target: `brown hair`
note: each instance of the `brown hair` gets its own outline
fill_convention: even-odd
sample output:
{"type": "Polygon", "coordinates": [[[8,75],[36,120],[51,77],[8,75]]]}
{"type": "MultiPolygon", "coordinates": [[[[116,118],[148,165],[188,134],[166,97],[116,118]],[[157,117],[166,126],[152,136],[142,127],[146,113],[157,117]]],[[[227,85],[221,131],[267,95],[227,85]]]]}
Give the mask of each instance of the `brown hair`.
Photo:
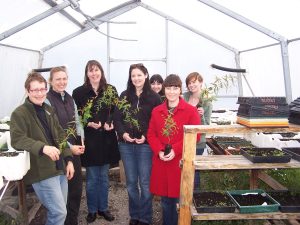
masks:
{"type": "Polygon", "coordinates": [[[89,70],[90,69],[95,66],[99,68],[101,72],[101,78],[99,82],[99,87],[97,91],[103,90],[106,89],[107,85],[107,83],[104,72],[102,65],[97,61],[95,60],[89,60],[86,65],[85,70],[84,84],[88,86],[91,86],[90,81],[87,74],[89,70]]]}
{"type": "Polygon", "coordinates": [[[187,76],[185,81],[186,85],[187,88],[188,86],[188,84],[192,81],[198,80],[200,83],[203,82],[203,78],[202,75],[197,72],[193,72],[191,73],[187,76]]]}
{"type": "Polygon", "coordinates": [[[28,91],[30,90],[30,86],[31,82],[36,81],[40,82],[41,83],[45,83],[45,87],[47,88],[47,82],[46,80],[40,73],[36,72],[33,72],[29,73],[24,85],[25,89],[28,91]]]}
{"type": "Polygon", "coordinates": [[[53,67],[50,71],[49,83],[50,82],[52,82],[54,74],[58,72],[65,72],[67,75],[67,71],[65,66],[61,66],[57,67],[53,67]]]}
{"type": "Polygon", "coordinates": [[[165,87],[169,87],[173,86],[182,88],[182,82],[179,76],[174,74],[171,74],[167,76],[164,81],[163,86],[165,87]]]}

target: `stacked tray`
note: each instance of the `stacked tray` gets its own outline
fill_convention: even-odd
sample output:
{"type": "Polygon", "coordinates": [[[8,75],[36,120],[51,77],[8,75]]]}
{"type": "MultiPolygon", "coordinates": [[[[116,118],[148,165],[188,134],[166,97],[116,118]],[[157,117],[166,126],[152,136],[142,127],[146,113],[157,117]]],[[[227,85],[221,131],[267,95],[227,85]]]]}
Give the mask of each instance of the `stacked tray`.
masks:
{"type": "Polygon", "coordinates": [[[237,115],[237,123],[251,127],[288,127],[289,106],[288,105],[285,97],[239,97],[237,103],[240,104],[237,115]]]}
{"type": "Polygon", "coordinates": [[[300,97],[298,97],[298,98],[291,103],[290,102],[289,108],[290,106],[290,112],[289,117],[288,119],[290,123],[299,124],[300,124],[300,97]]]}

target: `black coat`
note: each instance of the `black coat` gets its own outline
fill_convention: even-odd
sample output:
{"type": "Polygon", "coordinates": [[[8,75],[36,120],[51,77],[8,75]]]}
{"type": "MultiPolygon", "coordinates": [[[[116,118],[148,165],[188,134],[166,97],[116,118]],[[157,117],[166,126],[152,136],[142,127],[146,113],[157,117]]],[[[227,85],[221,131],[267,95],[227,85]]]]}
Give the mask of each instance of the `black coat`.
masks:
{"type": "MultiPolygon", "coordinates": [[[[130,111],[132,112],[131,116],[138,121],[141,130],[138,130],[129,123],[125,121],[125,116],[122,110],[116,109],[114,115],[114,120],[115,128],[118,134],[119,140],[124,142],[123,135],[125,132],[130,134],[131,138],[138,137],[135,135],[144,135],[145,138],[147,138],[147,133],[150,119],[151,115],[152,109],[161,103],[161,99],[159,95],[150,89],[147,93],[143,92],[139,97],[135,94],[131,95],[126,91],[121,93],[120,99],[126,98],[131,105],[130,111]]],[[[147,139],[146,142],[147,144],[147,139]]]]}
{"type": "MultiPolygon", "coordinates": [[[[89,127],[84,127],[85,135],[85,153],[81,157],[82,166],[86,167],[91,166],[100,166],[106,164],[112,164],[116,163],[120,160],[120,156],[118,148],[117,138],[116,133],[114,129],[110,131],[106,131],[102,128],[96,130],[96,129],[89,127]]],[[[88,101],[92,99],[93,105],[91,111],[93,117],[88,120],[91,122],[97,122],[101,121],[102,125],[103,126],[110,113],[113,113],[114,107],[110,110],[106,105],[102,106],[98,113],[96,109],[97,104],[97,100],[103,96],[103,91],[96,95],[91,86],[83,85],[74,90],[72,95],[79,111],[79,115],[81,115],[81,109],[85,106],[88,101]]]]}

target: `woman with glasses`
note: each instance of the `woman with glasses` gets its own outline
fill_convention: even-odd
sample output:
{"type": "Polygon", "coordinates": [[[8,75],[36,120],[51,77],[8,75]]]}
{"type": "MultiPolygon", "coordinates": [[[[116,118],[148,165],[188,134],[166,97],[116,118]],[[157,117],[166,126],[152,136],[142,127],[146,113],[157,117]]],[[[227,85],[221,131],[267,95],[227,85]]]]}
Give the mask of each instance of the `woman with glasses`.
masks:
{"type": "Polygon", "coordinates": [[[47,92],[47,83],[41,74],[34,72],[29,74],[25,82],[25,87],[28,97],[23,104],[14,110],[11,116],[10,132],[11,134],[11,144],[13,148],[28,151],[30,154],[30,169],[24,177],[25,184],[31,184],[40,201],[47,210],[47,225],[63,225],[67,214],[66,206],[67,202],[68,184],[67,180],[70,180],[74,174],[74,169],[72,161],[72,154],[69,148],[59,149],[60,141],[66,135],[63,129],[60,125],[56,115],[52,107],[44,103],[47,92]]]}
{"type": "MultiPolygon", "coordinates": [[[[205,99],[202,99],[201,95],[203,82],[203,77],[197,72],[191,72],[186,78],[186,86],[188,90],[188,91],[183,94],[183,99],[198,110],[198,114],[201,120],[201,124],[205,125],[209,125],[210,123],[210,119],[212,112],[212,102],[210,101],[205,101],[205,99]]],[[[196,146],[196,155],[202,155],[206,146],[206,139],[205,134],[202,134],[200,139],[196,146]]],[[[200,171],[195,171],[195,175],[194,186],[195,189],[200,189],[200,171]]]]}
{"type": "Polygon", "coordinates": [[[142,64],[132,64],[129,69],[129,75],[127,85],[127,89],[121,93],[120,100],[121,101],[125,100],[130,106],[129,110],[118,109],[115,111],[114,118],[116,130],[119,138],[119,148],[125,171],[127,190],[129,198],[129,203],[130,225],[136,225],[151,224],[152,220],[152,196],[149,190],[150,174],[152,163],[152,152],[147,141],[146,136],[148,129],[148,125],[152,109],[161,103],[160,96],[151,89],[149,81],[149,76],[147,68],[142,64]]]}
{"type": "Polygon", "coordinates": [[[85,71],[84,84],[73,91],[73,97],[81,116],[82,122],[84,123],[85,143],[85,152],[81,156],[81,163],[86,169],[86,190],[88,213],[86,219],[89,224],[93,222],[97,219],[97,214],[108,221],[113,221],[114,217],[108,209],[108,202],[109,180],[108,174],[110,165],[118,163],[120,159],[117,138],[114,127],[114,123],[109,123],[107,120],[114,110],[114,105],[110,105],[105,99],[106,93],[112,93],[112,98],[117,99],[118,95],[115,87],[107,83],[102,65],[97,60],[91,60],[86,63],[85,71]]]}
{"type": "Polygon", "coordinates": [[[167,76],[163,86],[166,99],[164,103],[153,109],[149,126],[147,138],[153,153],[153,158],[150,185],[150,189],[151,193],[156,195],[161,196],[161,201],[163,213],[163,225],[177,225],[178,221],[178,217],[176,205],[179,201],[181,171],[179,167],[183,149],[183,125],[200,125],[200,120],[196,108],[188,104],[180,97],[182,90],[182,83],[179,76],[172,74],[167,76]],[[166,146],[170,146],[171,149],[167,152],[166,146]]]}
{"type": "Polygon", "coordinates": [[[78,115],[77,108],[72,97],[65,91],[68,83],[68,77],[67,72],[65,67],[55,67],[51,69],[49,79],[50,89],[47,95],[46,103],[50,104],[54,108],[61,126],[66,130],[70,128],[76,130],[77,137],[73,136],[68,139],[68,144],[72,152],[73,156],[73,162],[75,171],[74,175],[72,179],[68,181],[68,192],[67,211],[67,215],[65,225],[78,225],[78,216],[80,205],[81,198],[82,194],[82,177],[81,168],[80,155],[84,153],[84,147],[82,142],[81,144],[81,139],[84,139],[83,129],[79,120],[78,115]]]}

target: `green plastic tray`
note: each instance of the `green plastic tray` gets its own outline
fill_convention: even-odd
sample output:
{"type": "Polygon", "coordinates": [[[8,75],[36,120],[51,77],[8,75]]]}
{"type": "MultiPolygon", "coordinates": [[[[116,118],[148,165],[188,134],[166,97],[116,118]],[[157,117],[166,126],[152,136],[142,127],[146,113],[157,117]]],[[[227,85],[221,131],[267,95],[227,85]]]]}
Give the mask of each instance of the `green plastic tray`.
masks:
{"type": "Polygon", "coordinates": [[[242,213],[257,213],[274,212],[279,211],[279,206],[281,205],[264,191],[265,190],[259,189],[255,189],[251,190],[240,190],[228,191],[229,196],[230,196],[237,206],[241,214],[242,213]],[[239,196],[247,193],[256,193],[261,194],[263,193],[266,198],[271,202],[271,204],[265,205],[254,205],[244,206],[240,205],[238,201],[235,198],[235,196],[239,196]]]}

